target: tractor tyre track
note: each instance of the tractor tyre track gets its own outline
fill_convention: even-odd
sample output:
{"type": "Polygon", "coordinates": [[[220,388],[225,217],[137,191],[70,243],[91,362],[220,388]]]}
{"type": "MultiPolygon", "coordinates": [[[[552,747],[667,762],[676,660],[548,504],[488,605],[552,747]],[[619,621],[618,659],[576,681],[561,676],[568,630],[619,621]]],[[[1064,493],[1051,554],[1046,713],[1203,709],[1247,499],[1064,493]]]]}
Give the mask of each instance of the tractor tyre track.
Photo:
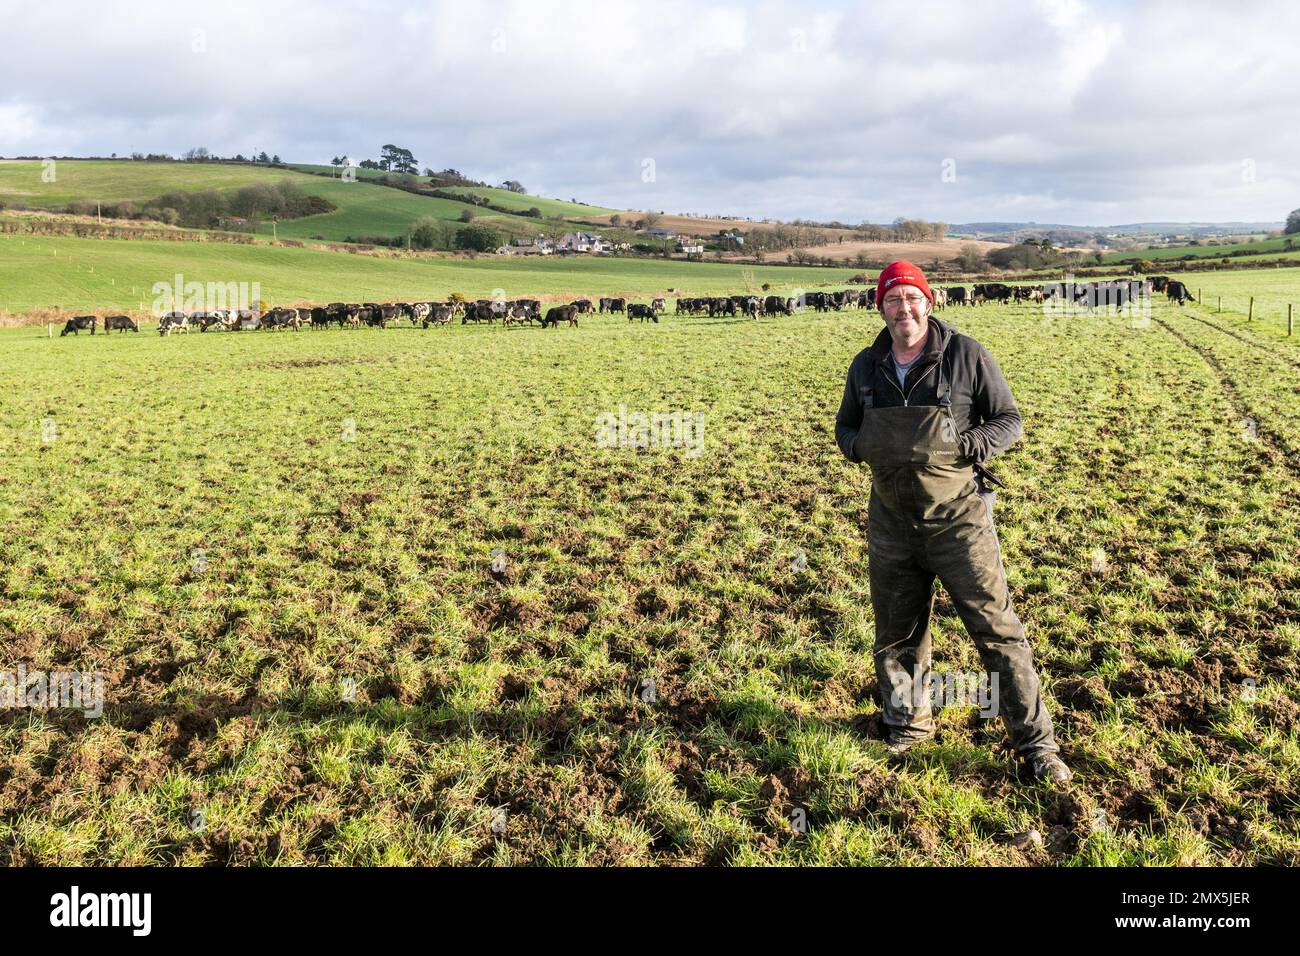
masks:
{"type": "Polygon", "coordinates": [[[1200,356],[1212,370],[1219,381],[1233,409],[1243,420],[1248,418],[1256,423],[1256,434],[1274,454],[1265,456],[1274,464],[1278,464],[1300,479],[1300,452],[1275,432],[1258,427],[1259,416],[1245,399],[1220,360],[1210,349],[1191,340],[1162,319],[1152,316],[1153,320],[1182,344],[1200,356]],[[1275,455],[1281,461],[1273,460],[1275,455]]]}

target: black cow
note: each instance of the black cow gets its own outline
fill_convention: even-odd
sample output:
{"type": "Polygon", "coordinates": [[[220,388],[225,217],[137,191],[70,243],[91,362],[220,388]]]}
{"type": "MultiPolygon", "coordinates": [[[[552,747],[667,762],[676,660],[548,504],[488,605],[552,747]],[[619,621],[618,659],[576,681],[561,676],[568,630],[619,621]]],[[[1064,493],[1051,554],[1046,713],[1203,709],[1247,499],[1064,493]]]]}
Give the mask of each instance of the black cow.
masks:
{"type": "Polygon", "coordinates": [[[104,320],[104,327],[106,334],[116,329],[122,332],[128,331],[138,332],[139,329],[137,325],[130,317],[123,315],[117,316],[107,316],[104,320]]]}
{"type": "Polygon", "coordinates": [[[959,287],[948,287],[947,294],[949,303],[956,305],[964,305],[970,303],[967,292],[965,287],[957,286],[959,287]]]}
{"type": "Polygon", "coordinates": [[[495,322],[497,314],[491,303],[481,301],[466,305],[466,311],[462,319],[462,324],[472,321],[476,323],[485,321],[491,324],[495,322]]]}
{"type": "Polygon", "coordinates": [[[572,326],[578,326],[577,316],[578,312],[576,305],[571,304],[563,306],[558,306],[550,308],[542,322],[542,327],[557,327],[562,320],[572,326]]]}
{"type": "Polygon", "coordinates": [[[763,309],[764,313],[771,314],[779,313],[788,315],[792,314],[792,310],[788,307],[786,299],[780,296],[768,295],[763,302],[763,309]]]}
{"type": "Polygon", "coordinates": [[[1183,305],[1185,300],[1196,301],[1183,282],[1175,280],[1171,280],[1167,282],[1165,290],[1168,299],[1172,301],[1176,300],[1179,306],[1183,305]]]}
{"type": "Polygon", "coordinates": [[[95,315],[70,317],[61,333],[61,337],[71,332],[75,335],[79,334],[79,331],[88,329],[93,336],[95,332],[98,320],[95,315]]]}
{"type": "Polygon", "coordinates": [[[1148,279],[1151,283],[1153,292],[1165,292],[1168,284],[1170,280],[1168,276],[1153,276],[1148,279]]]}
{"type": "Polygon", "coordinates": [[[659,320],[652,307],[648,305],[640,304],[628,304],[626,309],[629,322],[638,317],[642,321],[649,319],[657,324],[659,320]]]}
{"type": "Polygon", "coordinates": [[[1006,302],[1014,295],[1013,287],[999,283],[988,283],[986,284],[976,284],[973,289],[973,303],[978,304],[984,301],[991,300],[1001,302],[1006,302]]]}
{"type": "Polygon", "coordinates": [[[593,312],[593,303],[588,299],[583,298],[576,300],[572,303],[580,314],[589,314],[593,312]]]}

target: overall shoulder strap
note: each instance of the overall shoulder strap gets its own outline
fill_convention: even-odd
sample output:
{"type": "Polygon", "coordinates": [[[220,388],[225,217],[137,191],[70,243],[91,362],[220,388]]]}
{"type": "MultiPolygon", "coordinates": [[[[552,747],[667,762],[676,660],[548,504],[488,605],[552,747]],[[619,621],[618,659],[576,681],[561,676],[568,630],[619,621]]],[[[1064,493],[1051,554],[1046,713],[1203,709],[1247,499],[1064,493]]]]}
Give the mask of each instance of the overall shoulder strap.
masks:
{"type": "Polygon", "coordinates": [[[950,354],[952,346],[951,338],[943,350],[940,358],[938,380],[936,387],[936,404],[940,406],[951,406],[952,402],[951,395],[951,365],[950,354]]]}
{"type": "Polygon", "coordinates": [[[869,350],[865,353],[864,372],[864,377],[866,384],[861,396],[862,402],[865,407],[874,407],[874,381],[877,365],[877,360],[873,351],[869,350]]]}

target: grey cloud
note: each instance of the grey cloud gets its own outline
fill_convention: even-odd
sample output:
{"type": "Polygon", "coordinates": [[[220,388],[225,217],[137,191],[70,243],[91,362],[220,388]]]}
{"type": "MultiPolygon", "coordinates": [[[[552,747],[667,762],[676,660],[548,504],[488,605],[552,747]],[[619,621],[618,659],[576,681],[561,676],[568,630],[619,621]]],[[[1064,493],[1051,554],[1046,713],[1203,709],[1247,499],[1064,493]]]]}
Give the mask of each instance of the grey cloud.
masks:
{"type": "Polygon", "coordinates": [[[374,156],[385,141],[410,146],[422,162],[496,180],[511,177],[557,196],[607,205],[760,216],[888,220],[899,214],[957,221],[1010,218],[1091,223],[1148,219],[1278,219],[1297,204],[1300,133],[1287,93],[1300,81],[1300,64],[1284,44],[1300,32],[1300,11],[1279,0],[1243,5],[1046,0],[970,5],[934,0],[821,4],[521,0],[493,3],[340,2],[311,4],[111,2],[46,5],[0,1],[9,41],[0,70],[0,153],[182,152],[198,144],[223,154],[260,149],[307,161],[374,156]],[[957,183],[939,178],[944,158],[956,161],[957,183]],[[640,162],[655,159],[657,181],[642,182],[640,162]],[[1256,162],[1256,182],[1242,182],[1241,161],[1256,162]]]}

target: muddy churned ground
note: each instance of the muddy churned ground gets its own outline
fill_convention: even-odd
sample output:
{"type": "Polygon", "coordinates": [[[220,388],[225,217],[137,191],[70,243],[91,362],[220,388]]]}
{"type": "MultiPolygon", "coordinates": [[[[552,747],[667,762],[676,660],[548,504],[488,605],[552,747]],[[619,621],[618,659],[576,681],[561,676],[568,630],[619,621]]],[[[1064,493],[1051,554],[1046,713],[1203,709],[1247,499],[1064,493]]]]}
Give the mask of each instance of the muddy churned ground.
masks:
{"type": "MultiPolygon", "coordinates": [[[[879,740],[865,537],[869,474],[841,459],[832,431],[848,361],[880,328],[869,312],[748,321],[667,318],[657,327],[596,318],[575,329],[462,329],[46,338],[33,329],[0,330],[0,652],[0,670],[99,672],[104,712],[28,705],[0,710],[0,856],[6,864],[522,864],[1298,864],[1300,613],[1300,345],[1223,315],[1159,304],[1149,324],[1105,316],[1047,319],[1036,306],[949,310],[946,317],[991,347],[1024,411],[1027,435],[994,469],[1009,484],[996,505],[1003,555],[1075,784],[1056,791],[1017,777],[1001,724],[957,705],[942,709],[938,739],[892,761],[879,740]],[[637,414],[683,414],[704,425],[672,447],[601,447],[599,417],[637,414]]],[[[975,649],[940,591],[935,670],[976,672],[975,649]]]]}

